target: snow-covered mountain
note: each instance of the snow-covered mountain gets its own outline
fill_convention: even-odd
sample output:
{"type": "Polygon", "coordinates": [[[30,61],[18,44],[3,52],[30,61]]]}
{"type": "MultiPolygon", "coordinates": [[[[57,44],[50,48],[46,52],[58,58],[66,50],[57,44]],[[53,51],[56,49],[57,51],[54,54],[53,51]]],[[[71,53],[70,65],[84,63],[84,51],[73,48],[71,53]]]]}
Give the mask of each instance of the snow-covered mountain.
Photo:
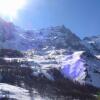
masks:
{"type": "Polygon", "coordinates": [[[83,38],[85,39],[83,40],[85,45],[91,52],[92,53],[98,57],[100,60],[100,36],[99,35],[97,36],[87,37],[83,38]]]}
{"type": "Polygon", "coordinates": [[[97,87],[100,87],[100,60],[98,59],[90,53],[85,51],[76,51],[73,53],[68,53],[67,50],[64,49],[56,50],[49,49],[49,50],[34,52],[34,50],[30,51],[26,51],[28,52],[26,53],[28,58],[32,58],[30,60],[31,68],[35,69],[34,70],[34,75],[37,75],[41,74],[46,75],[44,76],[50,79],[50,80],[54,80],[54,76],[52,76],[52,72],[50,73],[48,73],[50,69],[56,68],[58,70],[65,76],[63,77],[69,78],[75,81],[77,81],[81,83],[87,83],[97,87]],[[34,66],[35,63],[35,68],[34,66]],[[33,62],[32,60],[33,58],[33,62]]]}
{"type": "Polygon", "coordinates": [[[27,41],[32,41],[32,46],[35,50],[36,49],[51,48],[62,49],[64,48],[72,50],[83,50],[86,48],[81,44],[81,40],[74,34],[68,29],[64,26],[55,26],[57,27],[52,27],[44,29],[39,30],[35,32],[34,30],[33,32],[29,31],[25,32],[24,35],[25,38],[29,40],[27,41]]]}
{"type": "Polygon", "coordinates": [[[82,44],[80,38],[78,37],[74,34],[68,29],[64,26],[60,26],[47,28],[45,29],[41,29],[37,31],[27,31],[23,30],[16,26],[12,23],[7,22],[2,19],[0,19],[0,48],[5,48],[21,50],[36,49],[49,48],[53,47],[57,49],[61,48],[65,48],[73,50],[82,50],[86,49],[82,44]]]}
{"type": "MultiPolygon", "coordinates": [[[[84,64],[85,62],[81,59],[83,58],[85,59],[86,55],[85,57],[86,54],[80,59],[81,54],[83,54],[82,50],[81,52],[77,52],[71,55],[73,57],[65,56],[63,55],[65,58],[60,61],[56,59],[60,59],[57,57],[61,57],[62,56],[57,54],[61,52],[58,52],[55,56],[55,58],[51,58],[54,56],[52,55],[51,57],[47,58],[48,56],[47,54],[44,58],[46,59],[43,59],[43,56],[39,55],[34,55],[34,60],[32,57],[30,60],[28,56],[28,58],[24,58],[20,56],[16,55],[17,58],[11,58],[9,54],[8,56],[8,52],[3,54],[7,56],[5,57],[0,57],[0,98],[1,100],[5,99],[12,100],[54,100],[67,100],[67,99],[71,100],[75,99],[82,100],[96,100],[97,93],[99,92],[99,89],[90,85],[86,84],[81,84],[77,81],[81,80],[79,81],[83,82],[85,75],[85,70],[86,66],[84,64]],[[74,81],[71,79],[78,80],[76,81],[74,81]],[[70,68],[67,67],[70,66],[70,68]],[[81,69],[82,73],[80,71],[81,69]],[[75,59],[76,56],[76,61],[75,59]]],[[[91,73],[92,75],[92,67],[89,73],[90,74],[91,73]]],[[[93,83],[98,80],[94,79],[93,82],[93,83]]],[[[11,51],[16,52],[18,51],[13,51],[13,50],[11,51]]],[[[96,74],[93,75],[96,76],[96,74]]],[[[12,55],[14,54],[13,52],[12,55]]]]}
{"type": "Polygon", "coordinates": [[[9,100],[6,98],[10,98],[10,100],[30,100],[30,96],[29,95],[28,90],[15,86],[3,83],[0,83],[0,99],[3,100],[9,100]]]}
{"type": "MultiPolygon", "coordinates": [[[[83,89],[84,85],[85,84],[89,84],[93,86],[98,87],[100,88],[100,60],[94,56],[100,54],[100,37],[85,38],[86,39],[82,40],[72,32],[63,25],[61,26],[51,27],[43,29],[37,30],[23,30],[16,26],[12,23],[7,22],[2,19],[0,19],[0,66],[1,70],[0,79],[1,82],[7,83],[7,84],[0,84],[6,87],[9,82],[9,84],[17,85],[23,87],[27,90],[26,88],[30,89],[32,85],[32,89],[36,88],[37,90],[41,91],[42,86],[46,87],[52,95],[56,90],[57,94],[59,91],[65,94],[67,93],[64,89],[64,88],[72,90],[68,93],[70,94],[70,92],[75,93],[75,91],[78,91],[77,93],[83,93],[83,90],[80,90],[79,88],[83,89]],[[77,82],[82,84],[82,88],[81,86],[77,85],[73,82],[77,82]],[[60,84],[64,85],[66,87],[60,87],[59,89],[60,84]],[[72,87],[74,89],[71,89],[71,85],[72,87]],[[71,81],[67,80],[70,79],[71,81]],[[49,89],[52,88],[53,90],[49,89]]],[[[85,87],[86,90],[84,90],[85,92],[89,90],[90,93],[90,88],[85,87]]],[[[86,95],[88,94],[83,94],[86,95]]]]}
{"type": "Polygon", "coordinates": [[[18,27],[13,24],[14,23],[8,22],[6,21],[1,18],[0,19],[0,48],[4,48],[17,49],[21,47],[22,45],[19,44],[21,40],[20,36],[18,35],[22,33],[22,30],[18,27]]]}

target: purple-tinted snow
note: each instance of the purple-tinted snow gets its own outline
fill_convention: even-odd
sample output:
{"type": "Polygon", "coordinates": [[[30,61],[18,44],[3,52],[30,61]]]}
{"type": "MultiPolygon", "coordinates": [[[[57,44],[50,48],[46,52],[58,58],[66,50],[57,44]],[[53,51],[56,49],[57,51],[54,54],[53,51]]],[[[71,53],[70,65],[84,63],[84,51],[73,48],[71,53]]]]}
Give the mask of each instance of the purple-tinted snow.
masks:
{"type": "Polygon", "coordinates": [[[84,63],[83,59],[81,59],[79,55],[73,55],[66,57],[66,58],[64,62],[64,65],[62,62],[62,67],[61,71],[62,73],[65,77],[69,77],[73,79],[77,79],[79,77],[84,77],[81,75],[84,75],[85,71],[84,63]],[[66,63],[65,64],[65,62],[66,62],[66,63]]]}

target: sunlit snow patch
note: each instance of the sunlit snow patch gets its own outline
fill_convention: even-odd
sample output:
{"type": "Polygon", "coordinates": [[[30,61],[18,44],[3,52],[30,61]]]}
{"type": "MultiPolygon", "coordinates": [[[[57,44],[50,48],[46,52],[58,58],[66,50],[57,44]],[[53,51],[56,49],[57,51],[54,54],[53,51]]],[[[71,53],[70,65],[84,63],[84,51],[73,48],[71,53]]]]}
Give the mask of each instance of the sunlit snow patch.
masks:
{"type": "Polygon", "coordinates": [[[29,95],[28,90],[15,86],[3,83],[0,83],[0,99],[2,97],[6,97],[4,96],[9,95],[9,98],[12,98],[18,100],[30,100],[30,96],[29,95]],[[5,94],[5,93],[9,93],[10,94],[5,94]]]}
{"type": "Polygon", "coordinates": [[[80,57],[83,52],[84,51],[79,51],[81,52],[76,52],[71,55],[69,55],[62,59],[62,65],[61,70],[62,74],[66,77],[69,77],[73,79],[74,80],[76,80],[82,82],[83,80],[84,78],[85,80],[86,74],[85,69],[86,69],[84,65],[85,64],[84,60],[80,57]]]}

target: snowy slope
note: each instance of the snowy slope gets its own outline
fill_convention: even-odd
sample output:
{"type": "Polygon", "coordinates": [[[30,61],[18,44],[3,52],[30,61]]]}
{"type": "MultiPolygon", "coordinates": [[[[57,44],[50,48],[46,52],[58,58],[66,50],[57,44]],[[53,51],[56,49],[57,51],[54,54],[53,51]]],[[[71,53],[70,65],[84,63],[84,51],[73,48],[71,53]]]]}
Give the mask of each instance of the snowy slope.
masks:
{"type": "Polygon", "coordinates": [[[97,36],[87,37],[83,39],[85,40],[83,40],[86,47],[89,48],[90,51],[99,58],[100,54],[100,36],[99,35],[97,36]]]}
{"type": "Polygon", "coordinates": [[[73,54],[64,58],[67,58],[63,61],[65,62],[61,64],[63,64],[63,69],[62,71],[64,75],[69,76],[73,79],[78,81],[81,82],[89,83],[95,86],[100,87],[100,72],[99,74],[100,68],[100,61],[96,59],[96,58],[91,55],[89,55],[85,52],[81,51],[80,52],[76,52],[73,54]]]}
{"type": "Polygon", "coordinates": [[[22,63],[21,66],[22,68],[27,67],[28,67],[32,68],[33,72],[33,76],[40,76],[41,74],[46,77],[50,80],[54,81],[55,79],[52,73],[51,69],[56,69],[60,71],[65,78],[69,78],[73,80],[77,81],[81,83],[88,83],[93,85],[97,87],[100,87],[100,60],[96,58],[96,57],[92,55],[88,52],[82,51],[77,51],[73,53],[69,53],[64,49],[56,50],[48,49],[44,51],[43,51],[34,52],[34,50],[31,50],[24,53],[27,56],[25,57],[13,58],[7,57],[2,58],[8,62],[12,62],[17,60],[18,62],[22,62],[22,63]],[[29,65],[25,65],[23,62],[27,62],[28,64],[29,65]]]}
{"type": "Polygon", "coordinates": [[[77,51],[73,53],[70,53],[68,54],[65,49],[55,50],[51,50],[53,49],[45,51],[44,52],[42,51],[41,50],[38,55],[36,51],[36,55],[33,51],[27,51],[27,57],[31,58],[32,60],[33,58],[33,64],[31,59],[31,67],[32,67],[34,71],[34,75],[39,75],[41,73],[43,74],[51,80],[54,80],[54,76],[52,76],[52,73],[48,73],[50,69],[56,68],[57,69],[65,76],[63,77],[69,78],[73,80],[77,81],[81,83],[88,83],[98,87],[100,87],[100,62],[96,57],[92,55],[88,52],[82,51],[77,51]],[[40,52],[43,54],[45,55],[40,55],[40,52]],[[34,66],[35,63],[35,68],[34,66]],[[32,54],[33,52],[33,56],[32,54]]]}
{"type": "Polygon", "coordinates": [[[99,52],[100,43],[99,39],[100,37],[93,37],[92,40],[87,39],[83,40],[86,42],[84,42],[78,37],[68,29],[64,26],[60,26],[52,27],[44,29],[41,29],[37,31],[29,30],[28,31],[20,29],[21,28],[17,27],[12,23],[7,22],[2,19],[0,19],[0,48],[6,48],[20,50],[24,50],[26,55],[24,60],[29,62],[29,63],[33,69],[33,73],[34,75],[38,75],[41,73],[46,77],[50,79],[50,80],[54,80],[54,78],[51,73],[48,73],[49,70],[53,68],[55,68],[61,71],[62,74],[66,77],[68,77],[74,80],[76,80],[80,82],[87,82],[95,86],[100,87],[99,83],[100,81],[100,61],[90,54],[88,48],[94,54],[98,54],[99,52]],[[90,45],[92,42],[92,46],[90,45]],[[95,49],[92,47],[96,47],[95,49]],[[85,47],[84,45],[85,43],[85,47]],[[34,66],[35,64],[35,68],[34,66]]]}
{"type": "Polygon", "coordinates": [[[47,97],[43,98],[38,94],[38,92],[34,91],[33,90],[33,95],[31,96],[30,97],[29,90],[27,90],[23,88],[16,86],[4,83],[0,83],[0,99],[6,97],[10,99],[8,100],[47,100],[48,99],[49,100],[49,98],[45,98],[47,97]]]}
{"type": "MultiPolygon", "coordinates": [[[[84,97],[84,100],[96,100],[96,97],[93,95],[97,93],[98,89],[94,87],[88,88],[88,86],[81,85],[77,83],[75,83],[67,78],[64,78],[63,73],[61,74],[60,70],[55,69],[52,67],[48,69],[41,69],[40,73],[39,71],[39,67],[37,72],[34,67],[38,67],[37,66],[33,66],[32,68],[33,72],[32,72],[29,71],[30,67],[29,69],[29,65],[26,64],[26,66],[23,65],[23,67],[18,64],[17,62],[18,66],[19,67],[16,67],[15,66],[15,61],[13,62],[12,60],[14,59],[11,59],[10,62],[5,62],[8,63],[8,67],[3,67],[3,69],[0,62],[0,71],[3,73],[1,74],[3,81],[4,79],[6,83],[0,83],[0,98],[6,97],[11,99],[12,100],[68,100],[66,99],[72,100],[76,98],[76,99],[83,100],[84,97]],[[10,84],[14,84],[15,85],[11,85],[7,84],[10,82],[10,84]],[[9,65],[9,63],[12,67],[10,69],[9,65]],[[31,73],[32,73],[32,76],[30,78],[31,73]],[[19,72],[23,73],[21,75],[19,72]],[[28,74],[27,71],[28,71],[30,72],[28,74]],[[13,68],[14,66],[15,68],[13,70],[13,68]],[[36,73],[37,73],[39,74],[36,75],[36,73]],[[4,69],[6,68],[6,70],[4,69]],[[17,71],[17,73],[15,72],[17,71]],[[34,74],[34,70],[35,72],[34,74]],[[19,74],[18,76],[18,72],[19,74]],[[23,75],[24,73],[24,77],[23,75]],[[17,81],[16,79],[17,77],[17,81]],[[52,79],[53,77],[53,81],[52,79]],[[4,76],[5,75],[7,76],[4,76]],[[23,84],[20,84],[21,83],[23,84]],[[21,87],[18,87],[19,86],[21,87]],[[22,87],[24,88],[21,88],[22,87]],[[69,91],[66,91],[67,90],[69,91]]],[[[77,55],[81,54],[79,53],[81,52],[77,52],[77,55]]],[[[4,65],[6,63],[2,64],[4,65]]],[[[1,78],[0,81],[2,81],[1,78]]],[[[19,57],[18,59],[20,59],[19,57]]],[[[21,61],[20,63],[21,64],[21,61]]],[[[25,65],[25,62],[24,63],[25,65]]],[[[63,67],[62,68],[63,70],[63,67]]]]}
{"type": "Polygon", "coordinates": [[[30,99],[29,95],[28,90],[15,86],[3,83],[0,83],[0,98],[5,97],[5,96],[11,98],[19,100],[30,100],[30,99]]]}

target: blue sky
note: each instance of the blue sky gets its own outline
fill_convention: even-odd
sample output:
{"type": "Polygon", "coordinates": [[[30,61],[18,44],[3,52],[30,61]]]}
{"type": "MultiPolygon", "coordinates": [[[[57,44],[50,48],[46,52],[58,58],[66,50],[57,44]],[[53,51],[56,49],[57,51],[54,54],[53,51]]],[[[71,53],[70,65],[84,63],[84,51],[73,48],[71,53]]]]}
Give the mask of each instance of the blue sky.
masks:
{"type": "Polygon", "coordinates": [[[27,0],[27,6],[26,4],[25,9],[20,11],[18,17],[19,18],[15,20],[14,23],[22,27],[22,28],[36,29],[44,28],[52,26],[64,25],[75,33],[79,36],[81,37],[88,36],[96,35],[100,35],[100,0],[27,0]]]}

